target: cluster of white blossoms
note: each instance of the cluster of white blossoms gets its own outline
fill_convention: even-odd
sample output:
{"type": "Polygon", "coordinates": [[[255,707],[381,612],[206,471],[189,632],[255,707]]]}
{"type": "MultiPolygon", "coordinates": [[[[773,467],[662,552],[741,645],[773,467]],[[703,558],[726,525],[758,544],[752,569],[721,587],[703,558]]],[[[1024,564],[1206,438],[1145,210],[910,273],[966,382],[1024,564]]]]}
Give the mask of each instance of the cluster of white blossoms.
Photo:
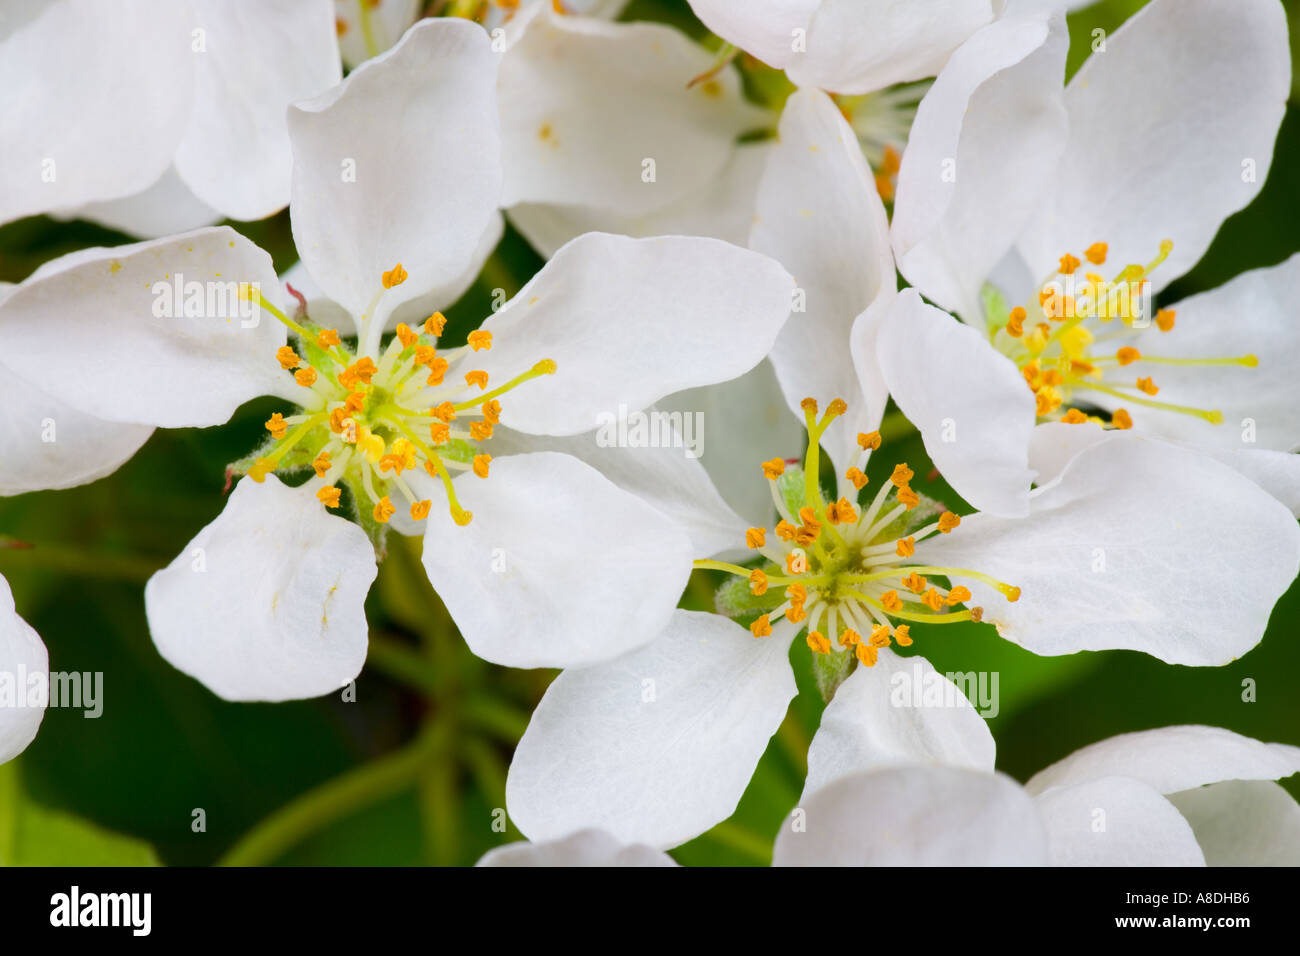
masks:
{"type": "MultiPolygon", "coordinates": [[[[714,50],[663,24],[616,21],[626,4],[601,0],[452,0],[433,18],[415,0],[55,0],[0,22],[0,178],[0,222],[38,213],[95,220],[142,241],[69,253],[0,292],[0,495],[74,487],[112,474],[160,428],[214,428],[261,395],[281,400],[260,446],[229,466],[225,507],[144,589],[150,633],[160,655],[228,701],[282,701],[332,694],[363,670],[370,637],[363,607],[390,533],[420,537],[426,574],[474,654],[504,667],[560,668],[517,746],[505,788],[510,817],[531,841],[486,856],[490,865],[671,865],[670,850],[730,817],[794,696],[802,652],[828,706],[810,748],[801,826],[776,838],[776,864],[1213,864],[1300,862],[1300,808],[1274,781],[1300,771],[1300,750],[1196,725],[1125,735],[1082,749],[1020,785],[995,770],[993,737],[974,707],[896,707],[890,680],[912,666],[943,682],[922,655],[947,622],[981,622],[1037,655],[1130,648],[1177,665],[1223,666],[1254,648],[1300,567],[1300,324],[1300,256],[1156,310],[1154,296],[1200,260],[1223,221],[1259,194],[1291,84],[1286,21],[1279,0],[1151,0],[1065,84],[1067,0],[690,0],[714,50]],[[473,284],[502,237],[506,218],[548,261],[458,345],[444,345],[447,309],[473,284]],[[613,413],[704,410],[711,436],[702,460],[670,448],[606,447],[596,426],[613,413]],[[883,423],[890,400],[919,433],[930,462],[969,507],[963,515],[918,492],[883,423]],[[299,263],[279,276],[266,252],[220,219],[260,219],[288,207],[299,263]],[[717,584],[715,612],[678,609],[693,572],[717,584]],[[888,827],[863,808],[890,806],[888,827]]],[[[45,649],[0,582],[0,670],[47,668],[45,649]]],[[[20,753],[37,734],[41,710],[0,711],[0,762],[20,753]]]]}

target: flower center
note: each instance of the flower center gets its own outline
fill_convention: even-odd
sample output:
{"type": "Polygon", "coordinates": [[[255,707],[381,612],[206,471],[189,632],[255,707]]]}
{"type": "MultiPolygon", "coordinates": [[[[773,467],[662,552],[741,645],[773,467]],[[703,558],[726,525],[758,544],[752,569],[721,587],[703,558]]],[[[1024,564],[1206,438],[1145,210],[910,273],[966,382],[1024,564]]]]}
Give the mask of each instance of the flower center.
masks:
{"type": "MultiPolygon", "coordinates": [[[[437,311],[417,329],[401,323],[386,348],[374,347],[379,360],[343,342],[337,329],[323,329],[308,320],[302,297],[298,316],[292,319],[249,287],[244,293],[298,336],[297,348],[286,344],[277,351],[276,359],[302,390],[301,410],[288,416],[276,412],[265,424],[271,440],[253,455],[231,467],[231,474],[244,474],[260,483],[269,472],[313,469],[317,497],[327,509],[340,507],[342,484],[351,489],[362,523],[387,524],[401,501],[415,522],[426,519],[433,503],[416,495],[403,473],[420,468],[443,483],[454,522],[465,526],[473,516],[458,503],[452,474],[470,470],[481,479],[488,476],[492,456],[482,449],[501,419],[501,397],[524,382],[556,370],[556,362],[547,358],[502,385],[489,389],[488,372],[472,368],[474,353],[492,348],[492,333],[483,329],[470,332],[466,346],[440,351],[437,345],[447,319],[437,311]]],[[[407,274],[400,263],[382,276],[383,287],[367,311],[371,317],[383,292],[405,281],[407,274]]]]}
{"type": "MultiPolygon", "coordinates": [[[[780,520],[773,529],[750,528],[745,543],[766,561],[754,569],[710,560],[695,561],[695,567],[725,571],[744,579],[736,582],[747,594],[727,585],[719,595],[721,606],[730,606],[739,616],[761,610],[749,628],[757,638],[772,633],[772,622],[780,618],[806,627],[806,643],[816,654],[832,654],[832,637],[866,666],[875,665],[880,647],[911,645],[911,623],[939,624],[982,619],[983,609],[977,606],[953,610],[971,599],[971,591],[960,584],[946,586],[935,577],[976,579],[997,588],[1010,602],[1019,599],[1019,589],[972,569],[931,566],[911,561],[918,543],[937,534],[951,533],[961,522],[957,515],[921,498],[911,487],[912,469],[901,463],[864,508],[845,498],[826,502],[819,483],[820,439],[830,422],[847,409],[843,400],[835,399],[819,420],[816,400],[803,401],[809,437],[808,450],[802,467],[776,458],[762,464],[780,520]]],[[[868,482],[863,470],[872,451],[881,445],[879,432],[858,435],[861,455],[845,476],[860,491],[868,482]]]]}
{"type": "MultiPolygon", "coordinates": [[[[1146,303],[1150,293],[1150,276],[1174,249],[1172,240],[1162,240],[1157,256],[1147,264],[1130,264],[1109,280],[1094,270],[1106,262],[1108,244],[1097,242],[1084,251],[1084,261],[1069,253],[1061,257],[1057,271],[1040,284],[1036,299],[1006,312],[991,301],[987,310],[992,343],[1018,365],[1035,398],[1039,420],[1108,423],[1071,405],[1078,393],[1091,391],[1137,406],[1195,416],[1216,425],[1223,422],[1222,412],[1154,400],[1159,390],[1150,369],[1128,367],[1143,364],[1159,366],[1258,366],[1257,356],[1176,358],[1147,355],[1129,343],[1150,323],[1146,303]]],[[[1163,308],[1154,315],[1155,326],[1164,334],[1175,329],[1175,311],[1163,308]]],[[[1132,415],[1122,406],[1111,413],[1109,425],[1123,429],[1133,427],[1132,415]]]]}

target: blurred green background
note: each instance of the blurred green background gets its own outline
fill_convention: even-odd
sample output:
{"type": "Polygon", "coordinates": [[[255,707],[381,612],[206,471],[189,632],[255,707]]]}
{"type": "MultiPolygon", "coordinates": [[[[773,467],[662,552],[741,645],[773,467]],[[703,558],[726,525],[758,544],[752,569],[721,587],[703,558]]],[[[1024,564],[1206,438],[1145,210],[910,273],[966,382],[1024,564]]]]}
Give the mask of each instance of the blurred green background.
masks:
{"type": "MultiPolygon", "coordinates": [[[[0,499],[0,534],[32,548],[0,548],[0,570],[14,590],[19,612],[43,635],[54,670],[104,672],[104,716],[91,721],[74,709],[50,709],[34,745],[0,771],[0,859],[56,863],[471,864],[489,848],[521,835],[501,828],[505,774],[514,744],[553,673],[504,670],[470,655],[418,566],[418,545],[394,537],[367,606],[373,644],[352,703],[336,697],[280,705],[227,704],[161,660],[147,634],[142,584],[221,511],[224,467],[261,441],[264,420],[282,405],[271,400],[248,405],[225,428],[157,432],[137,457],[111,477],[84,488],[0,499]]],[[[1262,645],[1232,666],[1212,670],[1169,666],[1135,652],[1109,652],[1040,659],[996,637],[989,626],[914,627],[915,645],[942,671],[999,671],[1002,711],[990,721],[1003,770],[1021,779],[1078,747],[1117,733],[1179,723],[1216,724],[1265,740],[1300,744],[1300,699],[1291,682],[1300,672],[1300,585],[1278,603],[1262,645]],[[1256,701],[1242,701],[1246,679],[1256,682],[1256,701]]],[[[690,865],[768,863],[774,836],[801,791],[806,749],[823,707],[811,681],[808,652],[799,642],[791,654],[802,689],[733,818],[673,853],[690,865]]],[[[1220,283],[1244,270],[1276,263],[1300,249],[1300,123],[1294,93],[1266,185],[1254,203],[1226,223],[1205,258],[1163,298],[1169,302],[1220,283]]],[[[86,224],[37,217],[0,227],[0,279],[19,282],[44,261],[79,247],[125,243],[130,238],[86,224]]],[[[489,311],[492,288],[514,292],[542,264],[522,239],[510,231],[474,288],[448,314],[450,339],[460,341],[489,311]]],[[[1071,72],[1083,61],[1092,29],[1116,29],[1141,0],[1107,0],[1071,16],[1071,72]]],[[[287,211],[267,221],[235,226],[272,253],[281,272],[295,262],[287,211]]],[[[683,1],[634,0],[626,18],[665,20],[703,36],[683,1]]],[[[683,606],[711,609],[713,578],[697,572],[683,606]]],[[[914,435],[892,446],[923,477],[932,467],[914,435]]],[[[940,480],[919,481],[916,489],[958,507],[961,500],[940,480]]],[[[1295,51],[1300,0],[1287,0],[1295,51]]]]}

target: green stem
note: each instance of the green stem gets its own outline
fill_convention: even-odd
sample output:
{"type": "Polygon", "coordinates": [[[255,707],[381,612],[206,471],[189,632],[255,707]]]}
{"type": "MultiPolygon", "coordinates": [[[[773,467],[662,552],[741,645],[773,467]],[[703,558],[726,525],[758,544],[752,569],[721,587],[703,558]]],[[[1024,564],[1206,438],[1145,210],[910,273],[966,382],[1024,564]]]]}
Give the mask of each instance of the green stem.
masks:
{"type": "Polygon", "coordinates": [[[347,772],[307,792],[259,823],[217,861],[218,866],[256,866],[272,863],[308,836],[358,811],[410,787],[425,768],[431,756],[447,742],[435,726],[425,728],[417,738],[402,749],[347,772]]]}

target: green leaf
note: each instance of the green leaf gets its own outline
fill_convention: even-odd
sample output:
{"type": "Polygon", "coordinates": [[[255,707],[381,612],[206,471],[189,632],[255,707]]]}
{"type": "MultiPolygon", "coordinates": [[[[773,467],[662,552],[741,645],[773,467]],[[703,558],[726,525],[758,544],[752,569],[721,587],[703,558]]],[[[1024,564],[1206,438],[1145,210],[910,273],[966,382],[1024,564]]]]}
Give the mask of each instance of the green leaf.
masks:
{"type": "Polygon", "coordinates": [[[855,654],[846,649],[842,650],[832,649],[830,653],[812,653],[813,672],[818,690],[823,700],[829,703],[838,688],[854,671],[858,662],[855,654]]]}
{"type": "Polygon", "coordinates": [[[0,767],[0,866],[156,866],[161,864],[153,848],[143,841],[111,832],[78,817],[41,806],[29,800],[22,788],[15,761],[0,767]]]}

